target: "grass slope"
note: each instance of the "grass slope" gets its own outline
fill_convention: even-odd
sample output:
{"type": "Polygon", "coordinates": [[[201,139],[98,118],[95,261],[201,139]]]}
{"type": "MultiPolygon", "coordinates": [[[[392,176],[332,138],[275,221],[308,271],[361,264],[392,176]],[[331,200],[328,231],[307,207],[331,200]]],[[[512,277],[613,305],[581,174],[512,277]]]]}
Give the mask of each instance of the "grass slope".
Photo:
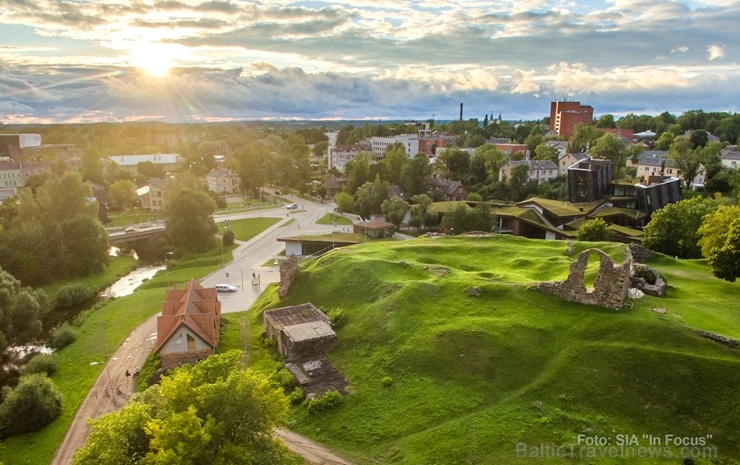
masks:
{"type": "MultiPolygon", "coordinates": [[[[575,442],[578,434],[607,436],[614,443],[617,434],[700,436],[712,435],[710,442],[721,458],[711,463],[732,463],[740,454],[740,413],[736,392],[740,377],[739,352],[696,335],[695,327],[740,339],[739,291],[737,285],[712,278],[705,263],[660,258],[653,265],[666,275],[670,286],[668,298],[644,297],[631,310],[615,311],[573,303],[526,289],[532,282],[565,278],[575,254],[567,255],[565,242],[496,237],[428,239],[363,245],[337,250],[303,267],[286,299],[280,302],[272,287],[249,313],[225,317],[225,345],[250,348],[250,367],[269,372],[280,366],[273,348],[261,342],[261,310],[310,301],[325,310],[340,306],[348,314],[347,324],[338,330],[340,342],[329,358],[350,379],[352,392],[340,409],[309,415],[304,408],[295,408],[294,429],[336,448],[359,464],[391,463],[412,464],[513,464],[533,461],[516,456],[516,443],[565,445],[575,442]],[[648,311],[655,306],[667,308],[665,316],[648,311]],[[480,288],[480,297],[468,296],[472,287],[480,288]],[[384,388],[384,377],[392,377],[393,384],[384,388]]],[[[678,447],[670,449],[673,458],[546,458],[541,463],[681,463],[678,447]]],[[[619,260],[624,258],[624,245],[576,243],[576,252],[597,245],[619,260]]]]}

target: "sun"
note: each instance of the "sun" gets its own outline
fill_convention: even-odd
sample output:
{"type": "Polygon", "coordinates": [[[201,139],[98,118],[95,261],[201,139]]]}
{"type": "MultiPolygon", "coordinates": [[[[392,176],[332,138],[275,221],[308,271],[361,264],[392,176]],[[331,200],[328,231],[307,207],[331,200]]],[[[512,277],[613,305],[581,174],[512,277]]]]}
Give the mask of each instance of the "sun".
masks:
{"type": "Polygon", "coordinates": [[[133,64],[151,76],[156,77],[161,77],[167,74],[173,65],[173,52],[167,48],[160,45],[152,44],[144,44],[131,51],[133,54],[133,64]]]}

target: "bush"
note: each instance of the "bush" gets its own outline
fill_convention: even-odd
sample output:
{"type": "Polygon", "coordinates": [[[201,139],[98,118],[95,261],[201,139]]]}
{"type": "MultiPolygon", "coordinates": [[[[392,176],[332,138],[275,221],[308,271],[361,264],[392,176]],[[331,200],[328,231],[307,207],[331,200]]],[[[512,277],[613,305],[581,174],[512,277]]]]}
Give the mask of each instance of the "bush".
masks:
{"type": "Polygon", "coordinates": [[[230,246],[234,244],[235,235],[233,231],[232,230],[228,230],[223,234],[222,239],[224,247],[230,246]]]}
{"type": "Polygon", "coordinates": [[[345,325],[347,320],[346,313],[341,308],[335,308],[330,310],[326,313],[330,320],[331,320],[331,324],[334,329],[338,329],[345,325]]]}
{"type": "Polygon", "coordinates": [[[81,305],[93,299],[96,295],[95,290],[89,286],[83,283],[74,283],[63,286],[60,290],[56,300],[56,306],[62,308],[67,308],[81,305]]]}
{"type": "Polygon", "coordinates": [[[276,384],[281,386],[287,392],[293,389],[297,384],[296,380],[292,373],[288,370],[282,367],[272,375],[272,381],[276,384]]]}
{"type": "Polygon", "coordinates": [[[324,393],[322,396],[309,400],[307,407],[308,411],[312,413],[316,413],[322,411],[339,407],[343,401],[343,397],[337,390],[331,390],[324,393]]]}
{"type": "Polygon", "coordinates": [[[390,387],[394,382],[393,378],[386,376],[381,381],[383,387],[390,387]]]}
{"type": "Polygon", "coordinates": [[[0,406],[0,434],[4,437],[29,433],[41,429],[59,416],[62,411],[62,400],[60,394],[49,378],[42,374],[35,374],[21,377],[18,385],[15,389],[4,388],[5,400],[0,406]]]}
{"type": "Polygon", "coordinates": [[[634,277],[644,279],[648,284],[655,285],[656,282],[659,276],[657,272],[648,266],[639,264],[636,264],[634,271],[634,277]]]}
{"type": "Polygon", "coordinates": [[[300,387],[296,387],[291,393],[288,397],[289,401],[294,405],[297,405],[304,401],[305,397],[306,399],[305,393],[300,387]]]}
{"type": "Polygon", "coordinates": [[[58,360],[55,354],[37,354],[24,366],[24,374],[35,374],[44,373],[48,376],[53,375],[57,370],[58,360]]]}
{"type": "Polygon", "coordinates": [[[69,345],[76,340],[77,334],[73,327],[65,322],[52,331],[48,345],[57,350],[61,349],[69,345]]]}

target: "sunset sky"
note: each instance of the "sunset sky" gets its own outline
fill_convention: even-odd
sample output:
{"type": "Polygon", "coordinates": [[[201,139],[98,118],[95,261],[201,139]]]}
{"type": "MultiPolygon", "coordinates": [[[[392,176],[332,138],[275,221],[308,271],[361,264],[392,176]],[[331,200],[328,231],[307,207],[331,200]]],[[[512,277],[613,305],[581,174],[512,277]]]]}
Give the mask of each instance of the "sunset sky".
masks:
{"type": "Polygon", "coordinates": [[[549,115],[549,101],[565,97],[593,106],[595,115],[637,113],[657,114],[666,110],[678,115],[688,109],[737,112],[740,100],[740,0],[663,1],[659,0],[569,1],[519,0],[510,1],[432,0],[423,2],[378,0],[316,1],[116,1],[0,0],[0,122],[80,122],[150,120],[185,122],[280,118],[295,119],[457,119],[461,102],[465,105],[465,119],[500,113],[505,120],[536,119],[549,115]]]}

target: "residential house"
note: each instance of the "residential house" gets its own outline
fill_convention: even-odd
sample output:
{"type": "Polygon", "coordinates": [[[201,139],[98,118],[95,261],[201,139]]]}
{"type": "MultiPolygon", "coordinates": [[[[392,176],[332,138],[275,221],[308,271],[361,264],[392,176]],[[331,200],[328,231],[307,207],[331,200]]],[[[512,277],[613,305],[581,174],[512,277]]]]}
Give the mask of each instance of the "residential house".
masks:
{"type": "Polygon", "coordinates": [[[329,146],[327,151],[328,169],[335,169],[343,173],[345,169],[345,164],[353,159],[361,152],[370,151],[371,147],[368,143],[360,143],[358,144],[346,144],[334,146],[329,146]]]}
{"type": "Polygon", "coordinates": [[[127,170],[133,174],[138,174],[137,168],[139,163],[144,162],[149,162],[163,167],[166,173],[171,173],[179,170],[180,166],[179,167],[180,160],[178,154],[149,154],[147,155],[129,155],[109,156],[108,160],[127,170]]]}
{"type": "Polygon", "coordinates": [[[347,184],[347,178],[329,178],[322,181],[327,191],[327,198],[333,199],[338,193],[342,191],[343,187],[347,184]]]}
{"type": "Polygon", "coordinates": [[[137,189],[136,192],[138,198],[139,206],[143,209],[151,209],[151,199],[149,189],[150,191],[149,185],[147,185],[137,189]]]}
{"type": "Polygon", "coordinates": [[[219,343],[220,332],[221,306],[215,288],[205,288],[191,279],[183,289],[167,289],[166,300],[162,306],[162,313],[157,319],[157,339],[153,352],[160,355],[162,368],[171,369],[186,363],[194,364],[214,353],[219,343]]]}
{"type": "Polygon", "coordinates": [[[149,189],[150,207],[152,212],[162,212],[167,210],[168,203],[171,199],[172,183],[165,179],[151,178],[148,183],[149,189]]]}
{"type": "Polygon", "coordinates": [[[420,134],[418,144],[418,151],[425,153],[428,155],[435,155],[437,149],[443,149],[456,143],[456,135],[446,132],[439,132],[435,131],[427,135],[420,134]]]}
{"type": "Polygon", "coordinates": [[[736,151],[726,151],[721,157],[721,162],[722,166],[732,169],[737,168],[740,164],[740,152],[736,151]]]}
{"type": "Polygon", "coordinates": [[[400,143],[404,146],[408,159],[412,159],[419,151],[419,134],[403,134],[389,137],[371,137],[368,140],[371,145],[371,149],[375,157],[382,158],[385,154],[387,147],[396,143],[400,143]]]}
{"type": "Polygon", "coordinates": [[[550,160],[520,160],[516,161],[509,161],[500,168],[499,173],[499,182],[511,176],[512,169],[517,166],[524,165],[528,166],[529,170],[529,175],[528,180],[535,180],[540,183],[548,181],[558,176],[558,166],[550,160]]]}
{"type": "Polygon", "coordinates": [[[510,155],[520,153],[526,158],[530,157],[527,148],[527,144],[502,143],[495,143],[494,145],[496,149],[505,154],[510,155]]]}
{"type": "Polygon", "coordinates": [[[568,172],[568,168],[578,162],[585,160],[589,158],[587,154],[583,153],[565,153],[559,156],[558,163],[558,175],[566,175],[568,172]]]}
{"type": "Polygon", "coordinates": [[[611,134],[615,136],[623,142],[627,144],[631,143],[632,140],[635,139],[635,134],[633,129],[621,128],[600,128],[603,132],[611,134]]]}
{"type": "Polygon", "coordinates": [[[20,160],[20,156],[23,152],[23,149],[41,146],[41,136],[38,134],[0,134],[0,157],[8,157],[18,161],[20,160]]]}
{"type": "Polygon", "coordinates": [[[308,302],[303,304],[263,311],[263,318],[264,327],[267,338],[277,343],[277,350],[284,359],[290,361],[305,361],[321,358],[329,351],[335,347],[338,341],[336,334],[332,328],[330,319],[319,309],[309,302],[308,302]]]}
{"type": "Polygon", "coordinates": [[[230,170],[223,168],[215,168],[207,174],[206,178],[208,190],[221,194],[234,194],[239,192],[240,188],[241,180],[240,176],[230,170]]]}
{"type": "Polygon", "coordinates": [[[469,193],[466,187],[461,182],[444,179],[431,178],[427,180],[427,190],[429,194],[436,192],[441,192],[444,197],[444,200],[451,201],[461,201],[466,199],[469,193]]]}
{"type": "Polygon", "coordinates": [[[0,202],[2,202],[7,199],[12,198],[16,198],[18,194],[17,189],[18,188],[12,187],[1,187],[0,190],[0,202]]]}
{"type": "Polygon", "coordinates": [[[32,176],[40,175],[42,174],[51,172],[51,163],[46,161],[21,161],[21,171],[23,178],[24,183],[32,176]]]}
{"type": "Polygon", "coordinates": [[[24,183],[24,178],[21,169],[20,163],[9,159],[0,161],[0,187],[5,188],[14,188],[23,187],[24,183]]]}
{"type": "Polygon", "coordinates": [[[559,140],[548,140],[544,142],[545,147],[557,149],[558,153],[558,157],[559,159],[566,155],[567,155],[567,148],[568,142],[559,140]]]}
{"type": "MultiPolygon", "coordinates": [[[[683,179],[682,175],[682,171],[672,159],[668,157],[663,158],[651,157],[641,157],[638,162],[637,167],[637,177],[641,177],[656,175],[668,175],[679,179],[683,179]]],[[[697,186],[703,186],[705,181],[706,171],[703,164],[699,166],[699,171],[688,187],[697,186]]]]}

